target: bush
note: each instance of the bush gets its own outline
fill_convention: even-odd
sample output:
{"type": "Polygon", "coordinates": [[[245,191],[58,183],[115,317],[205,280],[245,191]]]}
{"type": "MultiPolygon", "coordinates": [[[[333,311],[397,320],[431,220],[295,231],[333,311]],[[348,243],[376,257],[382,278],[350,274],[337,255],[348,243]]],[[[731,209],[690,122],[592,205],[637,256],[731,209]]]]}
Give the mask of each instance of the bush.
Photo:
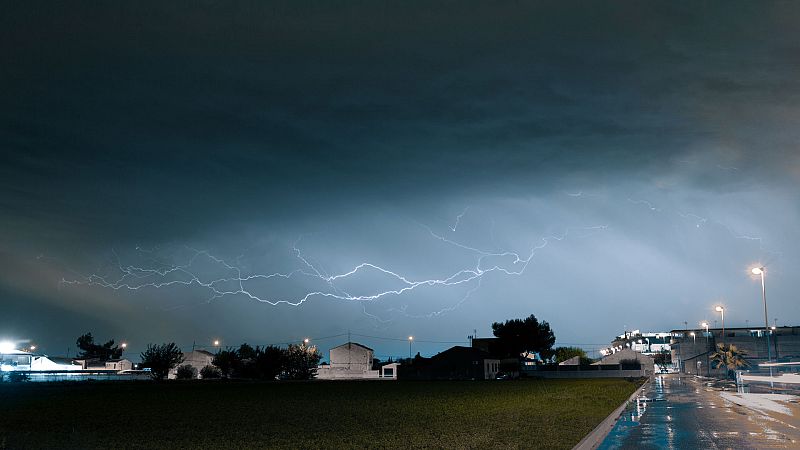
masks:
{"type": "Polygon", "coordinates": [[[623,370],[636,370],[641,369],[641,362],[636,359],[624,359],[619,362],[623,370]]]}
{"type": "Polygon", "coordinates": [[[220,370],[212,365],[206,365],[201,369],[200,374],[200,378],[205,379],[216,379],[221,378],[222,374],[220,370]]]}
{"type": "Polygon", "coordinates": [[[178,366],[176,373],[176,379],[184,380],[193,379],[197,378],[197,370],[192,366],[188,364],[178,366]]]}
{"type": "Polygon", "coordinates": [[[26,373],[13,371],[9,373],[8,372],[7,379],[9,382],[25,382],[30,380],[30,376],[26,373]]]}

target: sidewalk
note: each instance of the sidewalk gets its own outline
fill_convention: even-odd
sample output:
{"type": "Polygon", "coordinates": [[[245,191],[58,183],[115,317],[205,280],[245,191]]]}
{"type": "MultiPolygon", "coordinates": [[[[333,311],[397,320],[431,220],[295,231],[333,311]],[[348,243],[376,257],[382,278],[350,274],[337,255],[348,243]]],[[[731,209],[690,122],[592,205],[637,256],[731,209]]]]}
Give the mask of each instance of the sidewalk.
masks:
{"type": "Polygon", "coordinates": [[[657,376],[642,398],[632,404],[599,448],[604,449],[650,449],[663,448],[686,449],[694,448],[713,449],[751,449],[800,448],[800,399],[794,396],[773,396],[762,394],[736,394],[733,384],[689,376],[671,374],[657,376]]]}

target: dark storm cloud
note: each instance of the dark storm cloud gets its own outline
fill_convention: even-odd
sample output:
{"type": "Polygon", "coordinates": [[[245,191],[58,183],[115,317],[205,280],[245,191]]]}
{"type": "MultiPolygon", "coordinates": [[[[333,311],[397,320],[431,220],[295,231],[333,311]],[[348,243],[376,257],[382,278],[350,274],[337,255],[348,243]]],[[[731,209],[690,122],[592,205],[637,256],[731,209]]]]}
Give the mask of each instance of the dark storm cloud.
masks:
{"type": "MultiPolygon", "coordinates": [[[[654,248],[635,247],[663,267],[676,265],[685,254],[664,256],[685,244],[681,231],[661,243],[665,224],[686,225],[686,213],[726,218],[716,231],[743,245],[745,232],[778,236],[777,247],[792,237],[800,169],[797,145],[799,6],[789,3],[641,3],[588,4],[495,2],[390,4],[379,2],[206,2],[200,5],[89,3],[4,6],[0,19],[0,105],[0,195],[3,266],[42,254],[59,257],[63,268],[90,270],[111,247],[196,242],[236,255],[260,239],[291,240],[300,234],[335,228],[344,248],[363,250],[341,261],[332,248],[330,265],[354,263],[378,242],[407,231],[407,219],[444,222],[471,203],[485,215],[504,217],[504,202],[537,197],[538,207],[553,223],[535,222],[549,232],[563,225],[614,223],[616,247],[644,240],[654,248]],[[751,215],[739,219],[733,204],[741,201],[766,213],[783,212],[768,229],[753,229],[751,215]],[[600,194],[606,203],[563,205],[565,192],[600,194]],[[771,193],[767,205],[727,194],[771,193]],[[641,214],[668,210],[674,215],[655,222],[641,214]],[[668,206],[638,211],[638,198],[668,206]],[[360,221],[375,225],[355,233],[360,221]]],[[[415,258],[403,248],[391,248],[392,262],[402,266],[415,258]]],[[[517,220],[526,225],[536,220],[522,204],[517,220]]],[[[468,237],[481,240],[491,225],[486,221],[468,237]]]]}

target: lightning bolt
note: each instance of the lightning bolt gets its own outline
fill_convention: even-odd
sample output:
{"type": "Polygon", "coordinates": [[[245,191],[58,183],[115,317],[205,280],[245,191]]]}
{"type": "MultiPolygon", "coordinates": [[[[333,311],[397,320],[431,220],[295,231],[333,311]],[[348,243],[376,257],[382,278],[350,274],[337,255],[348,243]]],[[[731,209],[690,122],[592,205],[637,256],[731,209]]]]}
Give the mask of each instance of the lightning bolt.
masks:
{"type": "Polygon", "coordinates": [[[452,232],[456,232],[461,220],[467,212],[469,209],[469,207],[467,207],[456,217],[455,224],[451,227],[449,227],[452,232]]]}
{"type": "Polygon", "coordinates": [[[635,204],[643,204],[647,206],[650,210],[657,212],[661,210],[657,208],[652,203],[646,200],[636,200],[629,198],[628,197],[628,202],[635,204]]]}
{"type": "MultiPolygon", "coordinates": [[[[464,296],[456,303],[437,311],[422,315],[407,314],[405,308],[388,310],[416,318],[440,316],[456,309],[466,302],[482,285],[483,277],[494,272],[516,277],[523,274],[538,252],[554,242],[565,240],[570,234],[583,237],[608,229],[607,225],[584,227],[568,227],[561,233],[542,237],[524,253],[512,251],[490,251],[456,241],[437,233],[428,226],[422,225],[433,239],[475,255],[474,264],[463,267],[442,278],[415,279],[370,262],[362,262],[341,273],[328,274],[300,250],[301,235],[292,245],[292,252],[300,268],[286,272],[244,274],[240,265],[232,263],[203,250],[184,247],[191,254],[182,264],[172,265],[152,259],[153,265],[144,267],[122,263],[116,251],[112,249],[114,269],[119,273],[114,277],[92,274],[80,279],[62,279],[60,283],[66,285],[83,285],[96,286],[109,289],[137,291],[145,289],[157,289],[175,286],[195,286],[208,290],[209,296],[205,303],[228,296],[241,295],[255,301],[275,306],[280,305],[299,306],[315,297],[362,303],[364,314],[382,323],[387,321],[366,311],[366,305],[388,297],[399,297],[419,289],[463,286],[471,286],[464,296]],[[325,285],[325,289],[309,290],[298,296],[290,298],[279,298],[257,294],[247,285],[254,280],[269,281],[287,280],[294,278],[301,278],[325,285]],[[372,272],[385,276],[395,286],[365,294],[357,294],[349,292],[340,286],[342,282],[366,272],[372,272]],[[202,277],[195,268],[201,262],[210,263],[222,273],[218,277],[202,277]]],[[[144,250],[137,247],[137,253],[144,250]]]]}

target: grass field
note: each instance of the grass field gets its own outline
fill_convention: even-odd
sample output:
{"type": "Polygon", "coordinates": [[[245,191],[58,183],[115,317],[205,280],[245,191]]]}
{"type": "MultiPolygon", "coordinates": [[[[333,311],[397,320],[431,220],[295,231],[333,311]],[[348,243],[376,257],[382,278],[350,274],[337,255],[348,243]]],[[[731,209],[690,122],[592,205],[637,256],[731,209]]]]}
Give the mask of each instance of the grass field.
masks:
{"type": "Polygon", "coordinates": [[[202,448],[492,448],[571,448],[639,387],[639,383],[616,379],[590,380],[538,380],[463,382],[393,382],[389,381],[280,383],[212,382],[105,382],[66,384],[28,383],[0,383],[0,448],[128,448],[141,447],[202,448]]]}

